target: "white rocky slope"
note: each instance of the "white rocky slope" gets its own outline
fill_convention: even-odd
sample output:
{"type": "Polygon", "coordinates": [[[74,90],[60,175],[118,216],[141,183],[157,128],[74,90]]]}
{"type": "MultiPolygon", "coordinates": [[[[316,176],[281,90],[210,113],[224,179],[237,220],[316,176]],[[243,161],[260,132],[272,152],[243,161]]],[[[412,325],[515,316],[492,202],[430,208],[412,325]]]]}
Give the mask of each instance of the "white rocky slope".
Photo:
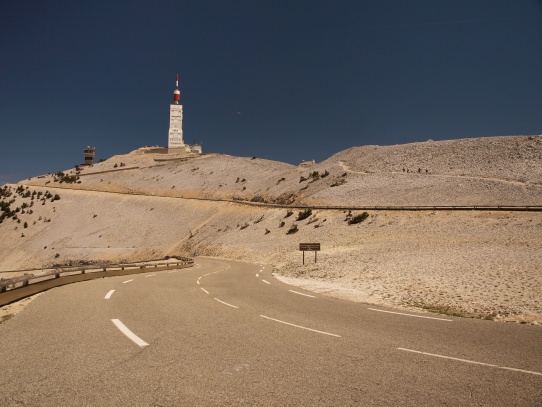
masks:
{"type": "Polygon", "coordinates": [[[316,210],[305,220],[296,220],[300,211],[281,208],[251,207],[240,203],[208,201],[200,198],[249,200],[297,204],[354,205],[542,205],[542,136],[445,141],[383,147],[357,147],[342,152],[321,163],[297,167],[267,160],[216,155],[191,158],[169,157],[147,147],[81,170],[80,183],[54,182],[54,175],[42,176],[21,182],[22,188],[4,201],[15,199],[10,208],[33,204],[17,214],[18,220],[7,218],[0,224],[0,271],[80,261],[116,261],[149,259],[172,255],[208,255],[271,263],[279,274],[311,289],[356,300],[402,307],[417,307],[467,315],[542,323],[542,274],[538,271],[542,260],[542,214],[538,212],[458,212],[446,211],[398,212],[370,211],[370,217],[362,223],[350,225],[345,221],[348,214],[340,210],[316,210]],[[302,266],[298,243],[311,241],[322,243],[318,262],[302,266]],[[59,194],[60,200],[37,200],[37,191],[59,194]],[[299,231],[287,235],[294,223],[299,231]]]}

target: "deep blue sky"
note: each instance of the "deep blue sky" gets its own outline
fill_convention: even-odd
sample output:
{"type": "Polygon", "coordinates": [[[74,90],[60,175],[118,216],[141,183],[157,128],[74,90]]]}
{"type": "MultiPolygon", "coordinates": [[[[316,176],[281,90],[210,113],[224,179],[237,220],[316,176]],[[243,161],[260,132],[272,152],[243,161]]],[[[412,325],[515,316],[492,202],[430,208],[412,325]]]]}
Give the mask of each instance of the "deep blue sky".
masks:
{"type": "Polygon", "coordinates": [[[231,0],[31,1],[1,1],[0,13],[0,184],[71,167],[82,161],[82,149],[87,145],[96,146],[98,159],[125,153],[146,145],[166,145],[175,73],[180,75],[181,101],[184,107],[184,142],[202,141],[204,151],[265,158],[298,164],[302,159],[322,160],[348,147],[371,144],[384,145],[441,139],[542,133],[542,1],[538,0],[231,0]]]}

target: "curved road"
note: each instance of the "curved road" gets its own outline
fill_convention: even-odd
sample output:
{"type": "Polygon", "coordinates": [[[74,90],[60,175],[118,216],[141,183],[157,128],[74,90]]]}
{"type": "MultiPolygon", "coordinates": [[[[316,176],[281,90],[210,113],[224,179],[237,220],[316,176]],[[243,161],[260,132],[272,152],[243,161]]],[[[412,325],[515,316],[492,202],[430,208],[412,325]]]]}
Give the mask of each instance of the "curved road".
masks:
{"type": "Polygon", "coordinates": [[[542,405],[542,327],[455,318],[428,314],[405,313],[326,297],[283,284],[273,277],[269,266],[215,259],[198,258],[194,268],[108,278],[79,283],[50,290],[36,299],[21,313],[0,327],[0,406],[297,406],[444,405],[531,406],[542,405]]]}

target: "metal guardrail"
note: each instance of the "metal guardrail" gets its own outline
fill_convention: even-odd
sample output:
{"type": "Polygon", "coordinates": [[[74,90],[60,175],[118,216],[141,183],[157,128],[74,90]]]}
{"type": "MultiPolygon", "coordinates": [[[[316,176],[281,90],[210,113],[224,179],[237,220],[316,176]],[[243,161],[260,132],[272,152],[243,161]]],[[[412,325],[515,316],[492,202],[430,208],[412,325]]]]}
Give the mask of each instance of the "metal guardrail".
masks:
{"type": "MultiPolygon", "coordinates": [[[[0,278],[0,306],[8,304],[49,289],[71,283],[99,278],[134,274],[147,272],[192,267],[194,263],[193,259],[187,258],[177,258],[177,262],[159,263],[132,263],[100,266],[60,267],[40,273],[34,274],[26,274],[8,279],[0,278]]],[[[26,270],[18,270],[21,272],[26,270]]]]}

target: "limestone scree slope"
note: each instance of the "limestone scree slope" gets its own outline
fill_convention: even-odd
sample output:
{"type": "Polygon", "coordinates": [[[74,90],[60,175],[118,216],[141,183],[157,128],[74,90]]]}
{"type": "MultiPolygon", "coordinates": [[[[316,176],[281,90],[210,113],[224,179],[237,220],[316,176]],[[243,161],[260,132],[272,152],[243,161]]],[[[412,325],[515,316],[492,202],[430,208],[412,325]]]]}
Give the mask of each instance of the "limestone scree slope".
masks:
{"type": "Polygon", "coordinates": [[[404,145],[356,147],[340,152],[320,163],[306,162],[298,166],[257,158],[210,154],[190,157],[165,154],[160,148],[144,148],[86,167],[36,177],[2,187],[3,217],[0,227],[0,278],[15,275],[6,271],[88,262],[93,263],[155,259],[174,255],[223,257],[272,264],[278,278],[314,291],[373,304],[494,319],[542,323],[542,212],[514,211],[396,211],[368,210],[368,219],[352,225],[348,221],[366,210],[337,209],[337,207],[381,206],[542,205],[542,136],[513,136],[417,143],[404,145]],[[322,249],[315,264],[313,255],[307,252],[302,266],[299,242],[320,242],[322,249]]]}

